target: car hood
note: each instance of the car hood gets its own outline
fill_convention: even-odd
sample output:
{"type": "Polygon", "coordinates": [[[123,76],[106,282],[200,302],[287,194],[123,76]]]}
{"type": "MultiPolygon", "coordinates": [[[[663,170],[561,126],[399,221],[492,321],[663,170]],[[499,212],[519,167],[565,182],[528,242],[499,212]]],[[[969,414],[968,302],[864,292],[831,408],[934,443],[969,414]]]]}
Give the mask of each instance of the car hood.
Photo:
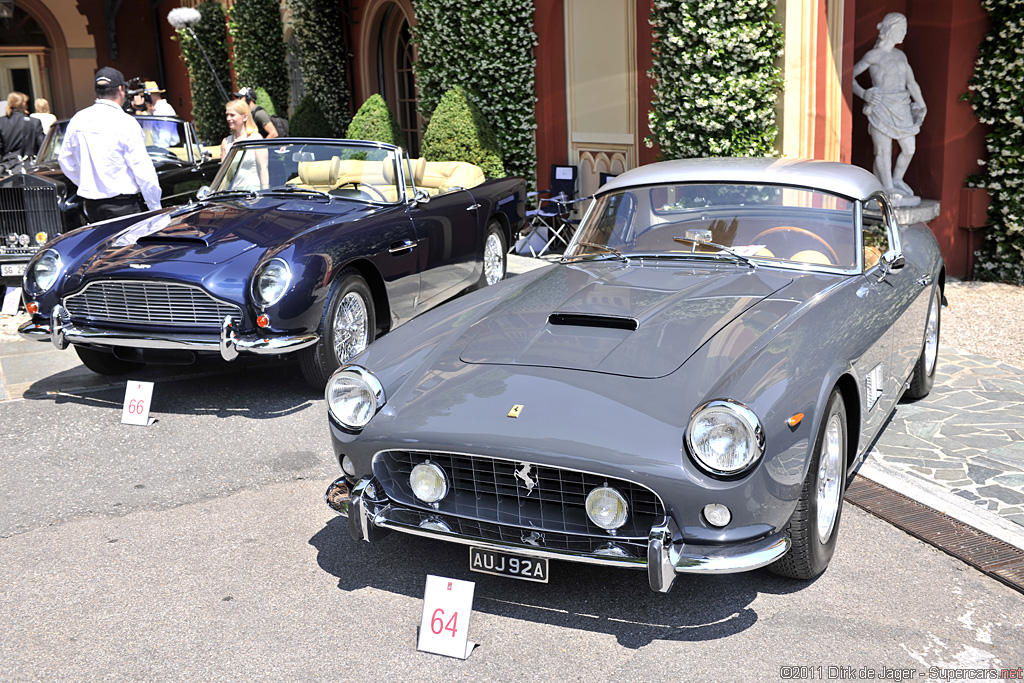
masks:
{"type": "Polygon", "coordinates": [[[786,274],[764,270],[739,270],[730,266],[702,268],[621,264],[587,264],[556,267],[514,295],[471,328],[471,337],[459,356],[465,363],[548,367],[592,371],[642,378],[654,378],[669,375],[726,325],[759,301],[793,282],[786,274]]]}
{"type": "Polygon", "coordinates": [[[258,200],[212,202],[169,211],[136,223],[107,240],[95,254],[92,269],[119,269],[131,264],[135,268],[178,262],[212,265],[222,264],[254,248],[270,249],[320,224],[347,221],[359,216],[367,208],[337,202],[320,206],[308,201],[301,202],[263,198],[258,200]]]}

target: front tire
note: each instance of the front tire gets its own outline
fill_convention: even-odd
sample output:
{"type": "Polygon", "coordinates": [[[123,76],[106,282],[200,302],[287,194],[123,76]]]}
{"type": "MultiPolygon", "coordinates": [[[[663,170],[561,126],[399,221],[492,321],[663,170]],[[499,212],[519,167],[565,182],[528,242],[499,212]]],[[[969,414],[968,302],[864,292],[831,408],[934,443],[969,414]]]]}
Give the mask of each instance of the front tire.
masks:
{"type": "Polygon", "coordinates": [[[824,418],[815,443],[815,449],[797,506],[784,531],[792,542],[790,552],[768,567],[773,573],[790,578],[808,580],[819,576],[827,567],[834,553],[839,529],[846,475],[848,425],[844,402],[838,390],[834,390],[828,402],[824,418]]]}
{"type": "Polygon", "coordinates": [[[941,322],[941,291],[936,287],[931,298],[924,336],[924,347],[913,371],[909,388],[905,393],[906,398],[915,400],[927,396],[933,386],[938,356],[941,322]]]}
{"type": "Polygon", "coordinates": [[[74,349],[82,363],[90,370],[98,374],[109,376],[119,376],[144,368],[145,363],[121,360],[112,353],[74,345],[74,349]]]}
{"type": "Polygon", "coordinates": [[[321,328],[320,340],[313,346],[299,352],[300,367],[304,377],[310,385],[321,390],[325,388],[328,380],[333,372],[343,365],[352,357],[364,350],[376,338],[376,319],[372,294],[366,280],[353,269],[346,269],[339,277],[339,284],[327,305],[321,328]]]}
{"type": "Polygon", "coordinates": [[[488,225],[488,231],[485,239],[483,253],[483,268],[476,289],[480,289],[500,282],[505,277],[507,270],[507,260],[508,248],[500,224],[492,219],[488,225]]]}

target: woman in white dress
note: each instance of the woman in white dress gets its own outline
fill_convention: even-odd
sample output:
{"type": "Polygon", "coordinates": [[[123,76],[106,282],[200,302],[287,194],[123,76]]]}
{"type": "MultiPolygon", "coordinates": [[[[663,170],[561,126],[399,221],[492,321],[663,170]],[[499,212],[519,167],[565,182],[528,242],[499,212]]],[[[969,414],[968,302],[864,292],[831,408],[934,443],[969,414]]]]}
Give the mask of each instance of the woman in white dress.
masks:
{"type": "MultiPolygon", "coordinates": [[[[221,143],[221,159],[225,159],[232,145],[237,141],[263,139],[250,115],[245,100],[233,100],[226,103],[225,111],[226,120],[231,132],[221,143]]],[[[269,180],[267,162],[267,153],[265,149],[248,150],[242,158],[236,171],[230,189],[252,190],[265,189],[269,186],[269,180]]]]}

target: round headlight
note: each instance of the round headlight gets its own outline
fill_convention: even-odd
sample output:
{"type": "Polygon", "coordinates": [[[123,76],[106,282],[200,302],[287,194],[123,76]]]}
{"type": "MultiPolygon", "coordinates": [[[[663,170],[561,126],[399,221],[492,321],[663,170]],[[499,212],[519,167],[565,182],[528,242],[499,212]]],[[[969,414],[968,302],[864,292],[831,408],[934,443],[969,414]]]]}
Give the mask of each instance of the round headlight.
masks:
{"type": "Polygon", "coordinates": [[[448,491],[448,484],[447,477],[443,469],[435,463],[427,461],[413,467],[410,476],[410,486],[415,496],[420,500],[427,503],[434,503],[444,498],[448,491]]]}
{"type": "Polygon", "coordinates": [[[26,282],[32,282],[40,293],[48,291],[56,283],[62,267],[62,262],[58,253],[51,249],[44,252],[34,261],[30,270],[26,275],[26,282]]]}
{"type": "Polygon", "coordinates": [[[331,415],[345,427],[355,430],[362,429],[376,413],[385,400],[382,385],[372,373],[358,366],[349,366],[336,371],[329,380],[325,392],[325,398],[331,415]]]}
{"type": "Polygon", "coordinates": [[[628,506],[624,497],[616,489],[609,487],[599,487],[591,491],[586,497],[585,504],[587,515],[594,524],[606,530],[616,529],[620,527],[626,522],[628,515],[628,506]]]}
{"type": "Polygon", "coordinates": [[[761,456],[764,450],[764,433],[759,421],[749,408],[733,401],[716,399],[702,406],[696,410],[690,420],[686,436],[689,449],[699,465],[714,474],[731,475],[741,472],[754,464],[761,456]]]}
{"type": "Polygon", "coordinates": [[[290,285],[291,275],[290,269],[287,263],[281,259],[275,258],[267,262],[258,273],[254,280],[253,289],[254,296],[258,302],[266,306],[270,306],[278,302],[283,296],[290,285]]]}

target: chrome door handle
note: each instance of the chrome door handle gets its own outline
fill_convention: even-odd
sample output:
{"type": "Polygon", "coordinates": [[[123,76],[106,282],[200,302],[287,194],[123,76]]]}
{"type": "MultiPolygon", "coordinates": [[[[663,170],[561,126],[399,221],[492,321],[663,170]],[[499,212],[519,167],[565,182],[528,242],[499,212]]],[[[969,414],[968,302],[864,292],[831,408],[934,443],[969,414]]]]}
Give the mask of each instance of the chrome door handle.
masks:
{"type": "Polygon", "coordinates": [[[410,251],[416,247],[416,243],[410,240],[404,240],[400,242],[393,243],[389,249],[389,253],[393,254],[397,254],[410,251]]]}
{"type": "Polygon", "coordinates": [[[472,211],[476,210],[480,208],[480,204],[476,203],[473,204],[466,208],[466,211],[472,211]]]}

